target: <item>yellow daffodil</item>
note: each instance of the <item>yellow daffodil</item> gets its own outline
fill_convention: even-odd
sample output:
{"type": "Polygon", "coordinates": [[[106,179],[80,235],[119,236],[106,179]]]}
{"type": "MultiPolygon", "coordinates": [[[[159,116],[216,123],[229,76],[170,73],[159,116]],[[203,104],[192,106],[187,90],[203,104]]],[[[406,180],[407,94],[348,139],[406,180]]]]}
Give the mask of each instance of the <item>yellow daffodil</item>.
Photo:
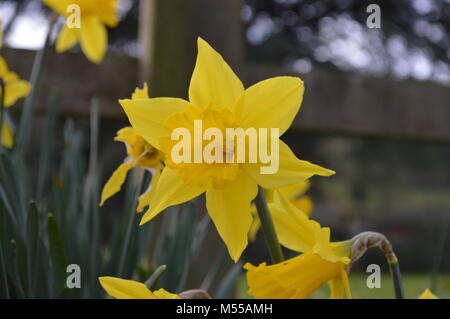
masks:
{"type": "Polygon", "coordinates": [[[440,299],[428,289],[427,289],[416,299],[440,299]]]}
{"type": "Polygon", "coordinates": [[[13,105],[19,99],[27,96],[30,90],[31,86],[29,82],[24,80],[21,80],[16,73],[9,70],[6,62],[3,57],[0,56],[0,78],[3,80],[5,88],[5,95],[6,96],[2,97],[0,91],[0,96],[4,101],[4,106],[9,107],[13,105]]]}
{"type": "Polygon", "coordinates": [[[80,9],[80,19],[79,27],[65,23],[58,37],[56,44],[56,52],[61,53],[80,43],[82,50],[88,59],[95,63],[99,63],[103,60],[108,44],[108,38],[106,26],[111,27],[116,27],[118,23],[118,0],[43,0],[45,4],[51,8],[60,15],[68,19],[76,12],[71,9],[71,5],[77,5],[80,9]]]}
{"type": "MultiPolygon", "coordinates": [[[[4,87],[4,96],[2,96],[2,92],[0,90],[0,97],[4,103],[4,107],[9,107],[13,105],[18,99],[26,97],[29,93],[31,86],[29,82],[20,79],[16,73],[10,71],[5,60],[0,55],[0,78],[3,83],[4,87]]],[[[3,121],[1,131],[1,141],[2,145],[9,148],[12,147],[14,142],[13,135],[11,128],[7,121],[3,121]]]]}
{"type": "Polygon", "coordinates": [[[320,224],[308,218],[308,216],[299,210],[283,195],[275,192],[273,201],[269,206],[272,213],[274,224],[281,244],[289,249],[304,253],[298,256],[274,265],[267,265],[263,263],[256,267],[248,263],[243,267],[248,270],[247,277],[249,288],[249,294],[256,298],[283,299],[294,299],[305,298],[324,284],[329,283],[331,292],[330,298],[339,299],[345,296],[351,299],[348,277],[346,271],[346,266],[350,261],[350,242],[330,243],[330,228],[321,228],[320,224]]]}
{"type": "Polygon", "coordinates": [[[153,292],[148,289],[145,284],[131,280],[127,280],[113,277],[100,277],[99,279],[100,283],[107,293],[111,296],[118,299],[181,299],[178,295],[170,293],[163,289],[158,290],[153,292]]]}
{"type": "MultiPolygon", "coordinates": [[[[265,190],[267,201],[271,202],[273,198],[273,192],[279,192],[283,196],[284,196],[291,201],[291,203],[308,216],[310,216],[312,212],[313,207],[313,203],[310,197],[303,194],[309,189],[310,185],[309,179],[296,184],[295,184],[272,190],[265,190]]],[[[256,207],[252,207],[252,214],[254,218],[249,234],[249,239],[252,243],[256,239],[256,235],[259,229],[260,229],[261,223],[257,215],[256,207]]]]}
{"type": "MultiPolygon", "coordinates": [[[[217,128],[224,136],[226,128],[269,128],[278,128],[280,137],[289,127],[300,108],[304,89],[303,82],[297,77],[276,77],[258,83],[247,89],[219,54],[207,43],[199,37],[197,62],[191,79],[189,91],[189,101],[177,98],[160,98],[120,101],[134,129],[150,143],[166,154],[172,154],[174,143],[171,139],[172,132],[179,128],[185,129],[192,134],[194,121],[201,120],[204,128],[217,128]]],[[[143,217],[141,224],[149,221],[166,208],[185,202],[205,193],[207,210],[226,245],[233,260],[237,261],[248,243],[248,233],[252,224],[251,201],[255,198],[259,185],[268,189],[281,187],[297,183],[314,175],[330,176],[335,172],[307,162],[299,160],[285,143],[279,140],[279,168],[276,174],[262,174],[260,169],[263,165],[260,161],[253,163],[185,163],[175,163],[170,156],[166,156],[166,166],[163,170],[150,203],[150,207],[143,217]]],[[[234,156],[235,152],[227,149],[223,154],[234,156]]],[[[218,141],[221,145],[225,145],[226,141],[218,141]]]]}
{"type": "MultiPolygon", "coordinates": [[[[144,140],[132,127],[126,127],[119,130],[114,140],[123,142],[126,146],[128,156],[125,160],[115,171],[103,188],[100,206],[109,198],[119,191],[125,180],[129,170],[137,166],[149,170],[152,174],[152,181],[145,193],[139,197],[139,202],[137,210],[140,211],[149,204],[150,199],[154,191],[153,185],[158,181],[162,167],[162,162],[164,157],[162,153],[144,140]]],[[[145,99],[149,98],[147,83],[143,89],[137,89],[132,96],[132,100],[145,99]]]]}
{"type": "Polygon", "coordinates": [[[3,121],[3,124],[1,132],[1,143],[4,147],[8,148],[12,148],[12,147],[14,143],[14,139],[12,131],[7,121],[3,121]]]}

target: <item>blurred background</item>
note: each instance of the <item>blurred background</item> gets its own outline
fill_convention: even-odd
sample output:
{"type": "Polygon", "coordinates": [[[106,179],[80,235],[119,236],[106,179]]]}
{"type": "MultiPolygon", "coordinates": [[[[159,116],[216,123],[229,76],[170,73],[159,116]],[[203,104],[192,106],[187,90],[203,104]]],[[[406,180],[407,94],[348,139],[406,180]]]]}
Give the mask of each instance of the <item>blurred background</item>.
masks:
{"type": "MultiPolygon", "coordinates": [[[[299,157],[335,170],[338,174],[329,178],[313,178],[308,194],[314,201],[313,217],[323,225],[332,227],[333,240],[347,240],[362,231],[370,230],[384,233],[394,246],[404,273],[407,297],[415,297],[428,286],[442,297],[450,297],[450,168],[450,0],[390,0],[386,1],[342,0],[190,0],[120,0],[120,26],[110,31],[110,48],[107,58],[100,66],[93,65],[75,48],[69,53],[61,55],[53,54],[47,63],[40,114],[45,114],[44,104],[49,91],[57,86],[61,101],[60,117],[71,117],[82,127],[88,127],[90,99],[95,96],[99,99],[101,114],[99,153],[104,182],[124,157],[123,145],[112,141],[115,132],[127,123],[117,99],[129,97],[137,85],[148,82],[151,96],[185,96],[195,60],[196,38],[201,35],[220,52],[247,86],[268,77],[290,74],[304,79],[306,90],[302,109],[284,139],[299,157]],[[381,28],[367,28],[368,15],[367,5],[377,3],[381,10],[381,28]]],[[[3,51],[12,69],[25,78],[29,77],[34,51],[43,47],[50,11],[38,0],[1,0],[0,5],[6,47],[3,51]]],[[[355,297],[393,297],[388,268],[381,253],[372,250],[354,267],[351,279],[355,297]],[[371,263],[382,265],[383,281],[381,289],[367,289],[365,269],[371,263]]],[[[197,271],[208,268],[211,255],[222,245],[211,225],[209,247],[199,257],[197,271]]],[[[260,233],[255,245],[249,245],[243,259],[255,263],[269,258],[260,233]]],[[[113,217],[123,197],[119,194],[106,205],[113,217]]],[[[245,297],[245,281],[237,286],[238,296],[245,297]]],[[[90,145],[85,145],[86,157],[90,145]]]]}

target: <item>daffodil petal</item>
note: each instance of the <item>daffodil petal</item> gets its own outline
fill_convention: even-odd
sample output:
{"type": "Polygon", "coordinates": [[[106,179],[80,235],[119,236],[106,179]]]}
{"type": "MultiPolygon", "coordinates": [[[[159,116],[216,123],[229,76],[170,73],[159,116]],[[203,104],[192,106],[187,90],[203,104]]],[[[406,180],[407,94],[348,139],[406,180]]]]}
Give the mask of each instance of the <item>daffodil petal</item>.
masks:
{"type": "Polygon", "coordinates": [[[345,298],[350,299],[352,298],[349,285],[349,281],[348,276],[343,266],[342,266],[340,271],[340,275],[336,277],[329,281],[330,291],[330,299],[341,299],[345,297],[345,298]]]}
{"type": "Polygon", "coordinates": [[[309,188],[310,186],[310,180],[306,180],[299,183],[290,185],[288,186],[277,189],[277,191],[278,191],[288,198],[288,199],[293,200],[304,194],[309,188]]]}
{"type": "Polygon", "coordinates": [[[5,94],[5,107],[9,107],[16,103],[18,99],[26,97],[28,95],[31,88],[31,84],[27,81],[23,80],[18,80],[13,82],[6,85],[5,94]]]}
{"type": "Polygon", "coordinates": [[[294,205],[295,206],[302,211],[309,217],[311,216],[314,204],[313,203],[313,202],[309,196],[304,196],[299,199],[293,200],[292,202],[294,205]]]}
{"type": "Polygon", "coordinates": [[[57,39],[56,44],[56,51],[57,53],[61,53],[71,48],[77,44],[79,36],[79,32],[78,34],[79,29],[75,28],[69,28],[65,23],[57,39]]]}
{"type": "Polygon", "coordinates": [[[139,282],[112,277],[100,277],[99,279],[100,283],[107,293],[111,296],[118,299],[158,299],[144,284],[139,282]]]}
{"type": "Polygon", "coordinates": [[[215,51],[207,42],[198,37],[198,54],[195,68],[191,80],[189,90],[189,99],[195,105],[201,107],[211,106],[227,108],[234,108],[239,98],[244,92],[244,88],[243,84],[218,52],[215,51]]]}
{"type": "Polygon", "coordinates": [[[242,97],[240,98],[237,111],[240,119],[239,122],[240,126],[246,128],[252,127],[257,128],[280,128],[280,136],[289,128],[300,108],[302,101],[304,89],[303,83],[300,78],[292,77],[275,77],[260,82],[247,89],[242,97]]]}
{"type": "Polygon", "coordinates": [[[105,185],[102,192],[100,206],[102,206],[106,200],[118,192],[119,192],[126,178],[128,172],[135,164],[134,160],[130,162],[123,163],[116,169],[110,178],[105,185]]]}
{"type": "Polygon", "coordinates": [[[331,231],[329,227],[324,227],[319,229],[321,230],[316,233],[315,244],[313,250],[313,252],[320,256],[322,258],[328,261],[333,262],[340,262],[346,264],[350,262],[350,256],[337,255],[338,250],[336,250],[331,243],[330,239],[331,231]]]}
{"type": "Polygon", "coordinates": [[[261,164],[255,163],[256,164],[247,163],[242,166],[245,171],[261,186],[268,189],[281,187],[297,183],[301,181],[306,180],[314,175],[327,176],[333,175],[335,172],[303,160],[299,160],[285,143],[280,140],[279,149],[279,169],[277,173],[273,174],[261,174],[260,170],[261,164]]]}
{"type": "Polygon", "coordinates": [[[11,148],[12,147],[14,143],[14,139],[13,134],[9,125],[6,121],[4,121],[2,126],[1,135],[1,143],[4,147],[9,148],[11,148]]]}
{"type": "Polygon", "coordinates": [[[248,243],[248,235],[252,222],[251,209],[251,201],[256,197],[257,191],[257,186],[254,181],[242,172],[236,180],[227,183],[224,189],[209,189],[206,193],[206,204],[208,212],[215,225],[217,230],[227,246],[231,258],[236,262],[239,258],[246,247],[248,243]]]}
{"type": "MultiPolygon", "coordinates": [[[[118,24],[118,9],[119,1],[117,0],[104,0],[100,1],[96,0],[96,2],[98,2],[97,8],[97,12],[96,13],[101,20],[103,22],[109,27],[116,27],[118,24]]],[[[91,0],[87,0],[91,2],[93,1],[91,0]]]]}
{"type": "Polygon", "coordinates": [[[5,74],[8,73],[8,66],[5,59],[1,56],[0,57],[0,74],[3,78],[5,74]]]}
{"type": "Polygon", "coordinates": [[[153,292],[154,295],[159,299],[181,299],[178,295],[170,293],[162,288],[158,290],[153,292]]]}
{"type": "Polygon", "coordinates": [[[247,275],[247,282],[250,289],[248,293],[256,298],[269,299],[302,299],[306,298],[313,292],[332,279],[340,275],[340,264],[327,261],[312,253],[305,253],[277,264],[267,266],[264,262],[257,267],[247,264],[243,267],[248,270],[247,275]]]}
{"type": "Polygon", "coordinates": [[[251,227],[249,231],[248,238],[251,243],[255,241],[258,232],[261,227],[261,222],[259,218],[256,214],[257,213],[252,211],[253,221],[251,227]]]}
{"type": "Polygon", "coordinates": [[[144,85],[142,89],[138,88],[137,87],[135,91],[132,95],[132,99],[149,99],[149,92],[147,83],[144,83],[144,85]]]}
{"type": "Polygon", "coordinates": [[[138,205],[137,210],[138,212],[142,211],[145,207],[150,205],[151,199],[153,197],[155,190],[155,186],[158,182],[161,175],[161,171],[162,170],[158,169],[152,172],[152,178],[148,188],[147,189],[138,199],[138,205]]]}
{"type": "Polygon", "coordinates": [[[133,127],[129,126],[123,128],[118,131],[115,138],[113,139],[116,141],[120,141],[126,143],[131,144],[131,143],[137,134],[133,127]]]}
{"type": "Polygon", "coordinates": [[[162,171],[162,172],[157,184],[156,184],[154,193],[151,198],[150,203],[150,207],[141,220],[141,225],[149,221],[163,210],[168,207],[186,202],[196,197],[205,192],[205,189],[192,185],[188,185],[182,180],[177,171],[166,166],[162,171]]]}
{"type": "Polygon", "coordinates": [[[273,202],[269,204],[269,207],[278,236],[281,244],[290,249],[299,252],[307,252],[312,251],[316,242],[317,233],[319,232],[321,227],[320,224],[313,220],[311,220],[301,211],[296,208],[286,197],[275,191],[273,202]]]}
{"type": "Polygon", "coordinates": [[[80,39],[81,48],[88,59],[95,63],[100,63],[103,59],[106,52],[107,46],[107,33],[106,28],[99,18],[93,15],[89,15],[87,16],[82,16],[81,20],[80,39]]]}
{"type": "Polygon", "coordinates": [[[68,13],[67,9],[69,5],[73,3],[73,0],[43,0],[44,3],[49,7],[55,11],[59,14],[63,16],[67,16],[69,14],[68,13]]]}
{"type": "Polygon", "coordinates": [[[420,299],[440,299],[428,289],[427,289],[417,298],[420,299]]]}
{"type": "Polygon", "coordinates": [[[184,100],[176,98],[153,98],[149,99],[135,99],[133,100],[127,99],[119,101],[134,129],[149,143],[159,149],[160,149],[159,142],[161,137],[171,136],[171,133],[164,125],[165,120],[170,116],[174,114],[182,111],[189,107],[190,103],[184,100]]]}

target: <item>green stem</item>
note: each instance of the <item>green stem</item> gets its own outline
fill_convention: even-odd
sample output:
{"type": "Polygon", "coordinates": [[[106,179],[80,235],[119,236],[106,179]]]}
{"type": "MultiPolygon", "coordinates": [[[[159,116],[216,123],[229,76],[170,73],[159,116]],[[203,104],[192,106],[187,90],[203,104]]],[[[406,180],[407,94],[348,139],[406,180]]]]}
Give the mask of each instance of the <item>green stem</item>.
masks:
{"type": "Polygon", "coordinates": [[[161,275],[166,269],[167,268],[166,265],[161,265],[154,271],[150,277],[145,283],[148,289],[153,290],[154,286],[158,279],[161,275]]]}
{"type": "Polygon", "coordinates": [[[130,202],[130,206],[128,207],[130,216],[127,227],[125,238],[120,257],[118,273],[120,278],[125,275],[126,263],[128,259],[131,247],[133,234],[136,226],[137,213],[136,212],[136,198],[141,190],[142,186],[143,177],[144,173],[142,169],[134,170],[133,172],[131,184],[132,184],[131,197],[129,198],[130,202]]]}
{"type": "Polygon", "coordinates": [[[262,227],[267,247],[270,255],[272,259],[273,263],[279,263],[285,260],[278,239],[272,219],[270,214],[264,194],[264,190],[260,187],[259,187],[257,196],[254,201],[262,227]]]}
{"type": "Polygon", "coordinates": [[[400,268],[397,257],[392,253],[393,254],[386,255],[390,269],[392,279],[394,287],[396,299],[404,299],[404,294],[403,283],[402,281],[400,268]]]}

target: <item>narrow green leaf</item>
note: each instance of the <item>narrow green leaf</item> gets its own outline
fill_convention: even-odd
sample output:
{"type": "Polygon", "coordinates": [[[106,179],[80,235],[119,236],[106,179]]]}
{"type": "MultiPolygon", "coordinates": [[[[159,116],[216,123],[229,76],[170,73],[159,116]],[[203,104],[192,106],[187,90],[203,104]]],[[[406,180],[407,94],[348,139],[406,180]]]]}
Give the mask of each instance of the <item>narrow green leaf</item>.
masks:
{"type": "Polygon", "coordinates": [[[2,244],[0,241],[0,298],[5,298],[9,299],[10,298],[9,285],[8,280],[7,271],[3,250],[2,244]]]}
{"type": "Polygon", "coordinates": [[[47,181],[48,175],[49,161],[50,163],[52,153],[55,134],[55,130],[57,114],[57,92],[55,89],[51,89],[49,97],[48,104],[44,126],[44,131],[41,142],[39,153],[39,167],[38,171],[37,194],[37,198],[40,202],[41,198],[42,200],[45,184],[47,181]]]}
{"type": "Polygon", "coordinates": [[[27,259],[28,281],[28,294],[32,299],[35,295],[35,287],[37,272],[39,253],[40,246],[39,243],[40,238],[39,215],[38,209],[36,203],[32,200],[29,205],[29,209],[27,221],[26,243],[27,253],[27,259]]]}
{"type": "Polygon", "coordinates": [[[234,290],[236,284],[236,280],[239,274],[241,273],[242,269],[242,264],[243,263],[239,262],[234,265],[231,268],[223,279],[216,292],[214,296],[217,299],[232,298],[233,296],[233,288],[234,290]]]}
{"type": "Polygon", "coordinates": [[[66,273],[67,261],[64,242],[57,222],[54,215],[50,214],[48,216],[48,223],[47,227],[49,244],[50,256],[52,263],[52,271],[54,272],[55,278],[54,288],[57,296],[64,290],[65,286],[66,273]]]}

